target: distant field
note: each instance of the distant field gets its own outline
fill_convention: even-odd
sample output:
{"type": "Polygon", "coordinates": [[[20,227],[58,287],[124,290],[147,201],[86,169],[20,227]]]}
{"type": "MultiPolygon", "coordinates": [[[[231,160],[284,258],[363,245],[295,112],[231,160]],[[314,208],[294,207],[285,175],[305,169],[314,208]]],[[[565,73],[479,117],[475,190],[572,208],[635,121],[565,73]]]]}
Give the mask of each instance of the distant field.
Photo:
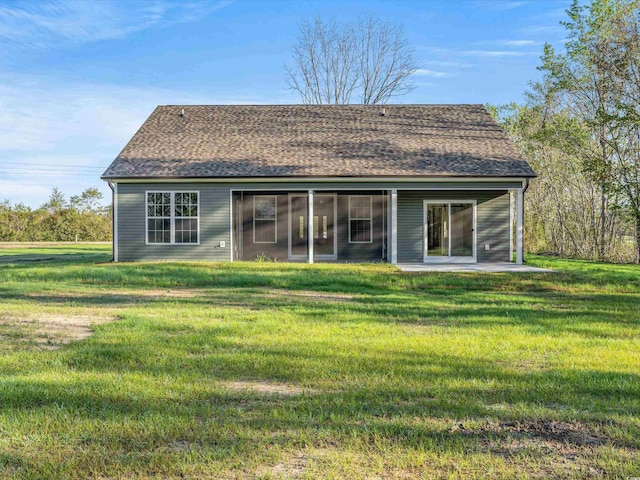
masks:
{"type": "Polygon", "coordinates": [[[640,478],[640,267],[529,257],[527,262],[559,271],[545,274],[405,274],[389,265],[313,265],[266,263],[162,263],[112,264],[110,244],[69,244],[0,249],[0,477],[5,478],[372,478],[640,478]]]}

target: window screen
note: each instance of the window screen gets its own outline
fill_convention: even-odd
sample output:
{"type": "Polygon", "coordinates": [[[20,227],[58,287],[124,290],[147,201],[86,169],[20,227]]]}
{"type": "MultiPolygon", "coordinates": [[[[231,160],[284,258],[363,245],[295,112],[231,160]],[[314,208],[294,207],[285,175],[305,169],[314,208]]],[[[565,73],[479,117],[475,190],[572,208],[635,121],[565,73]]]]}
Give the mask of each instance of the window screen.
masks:
{"type": "Polygon", "coordinates": [[[372,196],[349,196],[349,243],[372,243],[372,196]]]}
{"type": "Polygon", "coordinates": [[[277,196],[254,196],[254,243],[276,243],[277,239],[277,196]]]}

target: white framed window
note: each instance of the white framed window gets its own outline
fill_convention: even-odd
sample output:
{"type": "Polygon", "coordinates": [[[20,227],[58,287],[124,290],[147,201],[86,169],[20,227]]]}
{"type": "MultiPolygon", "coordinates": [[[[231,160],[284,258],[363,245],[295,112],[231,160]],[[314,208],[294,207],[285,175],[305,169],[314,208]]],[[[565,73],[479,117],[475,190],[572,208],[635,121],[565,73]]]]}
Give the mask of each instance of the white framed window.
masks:
{"type": "Polygon", "coordinates": [[[349,198],[349,243],[373,243],[372,232],[372,196],[368,195],[351,195],[349,198]]]}
{"type": "Polygon", "coordinates": [[[257,195],[253,197],[253,237],[254,243],[277,243],[277,196],[273,195],[267,195],[259,196],[257,195]]]}
{"type": "Polygon", "coordinates": [[[146,191],[146,244],[199,244],[199,191],[164,191],[160,192],[154,191],[146,191]]]}

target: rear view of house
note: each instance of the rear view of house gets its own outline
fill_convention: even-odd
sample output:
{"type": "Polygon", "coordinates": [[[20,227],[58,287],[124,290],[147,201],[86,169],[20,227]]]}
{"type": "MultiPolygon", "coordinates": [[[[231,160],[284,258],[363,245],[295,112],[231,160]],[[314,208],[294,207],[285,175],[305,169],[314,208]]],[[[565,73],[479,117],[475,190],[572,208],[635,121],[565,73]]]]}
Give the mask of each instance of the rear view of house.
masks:
{"type": "Polygon", "coordinates": [[[250,260],[263,257],[286,261],[354,261],[387,261],[393,263],[462,263],[511,261],[514,242],[517,264],[523,259],[522,225],[524,192],[534,173],[482,105],[349,105],[343,106],[281,105],[273,106],[158,106],[102,176],[114,190],[114,261],[191,260],[221,261],[250,260]],[[517,219],[514,233],[513,210],[517,219]]]}

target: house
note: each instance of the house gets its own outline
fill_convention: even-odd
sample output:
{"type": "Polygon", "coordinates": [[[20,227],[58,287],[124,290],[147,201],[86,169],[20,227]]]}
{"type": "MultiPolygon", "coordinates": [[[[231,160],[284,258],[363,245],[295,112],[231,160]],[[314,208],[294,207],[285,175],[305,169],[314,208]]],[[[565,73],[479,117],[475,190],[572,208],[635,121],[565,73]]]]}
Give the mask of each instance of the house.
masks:
{"type": "Polygon", "coordinates": [[[112,185],[114,208],[114,261],[189,260],[226,261],[272,258],[282,261],[387,261],[392,263],[453,262],[511,262],[515,235],[516,263],[523,262],[523,203],[525,190],[535,173],[482,105],[244,105],[202,106],[158,106],[101,177],[112,185]]]}

